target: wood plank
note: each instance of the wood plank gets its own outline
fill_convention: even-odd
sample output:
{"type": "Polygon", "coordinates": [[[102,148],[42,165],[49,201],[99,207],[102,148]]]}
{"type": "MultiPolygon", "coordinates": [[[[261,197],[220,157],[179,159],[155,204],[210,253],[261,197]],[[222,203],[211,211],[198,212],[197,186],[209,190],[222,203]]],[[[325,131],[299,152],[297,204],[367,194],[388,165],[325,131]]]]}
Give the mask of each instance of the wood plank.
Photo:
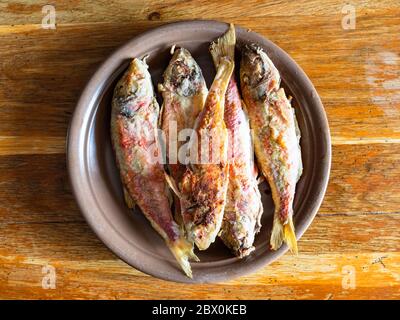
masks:
{"type": "Polygon", "coordinates": [[[37,154],[56,154],[65,153],[66,137],[51,137],[41,136],[37,137],[21,136],[0,136],[0,156],[7,155],[37,154]]]}
{"type": "Polygon", "coordinates": [[[2,36],[3,49],[0,53],[0,58],[2,62],[0,77],[0,136],[61,136],[65,137],[71,116],[84,85],[98,66],[115,48],[142,31],[143,27],[130,25],[129,27],[112,25],[84,26],[71,26],[58,28],[56,32],[34,29],[30,31],[2,36]],[[26,123],[30,124],[28,129],[26,123]]]}
{"type": "Polygon", "coordinates": [[[69,184],[65,160],[65,154],[54,154],[52,155],[40,155],[28,156],[24,155],[12,156],[0,156],[0,223],[24,223],[31,222],[35,223],[50,222],[81,221],[83,220],[72,195],[69,184]]]}
{"type": "Polygon", "coordinates": [[[307,298],[331,299],[350,298],[399,298],[400,264],[400,246],[397,240],[400,235],[400,215],[370,215],[362,220],[353,216],[318,216],[299,244],[302,252],[297,257],[287,254],[281,259],[253,274],[236,280],[219,284],[194,285],[184,285],[157,280],[131,268],[113,256],[92,234],[86,225],[81,223],[39,224],[0,224],[0,262],[3,267],[0,271],[0,298],[28,297],[69,298],[161,298],[169,299],[214,298],[230,299],[307,298]],[[57,287],[54,291],[41,289],[42,267],[48,264],[56,268],[57,280],[57,287]],[[350,289],[342,286],[344,274],[349,271],[355,273],[355,289],[350,289]]]}
{"type": "MultiPolygon", "coordinates": [[[[72,269],[68,266],[64,267],[56,267],[57,280],[55,289],[41,289],[41,283],[43,275],[41,272],[43,265],[17,263],[14,267],[6,265],[3,271],[8,273],[9,278],[6,286],[1,287],[0,297],[4,299],[33,299],[37,298],[56,299],[235,299],[239,300],[244,299],[399,299],[399,284],[372,287],[364,284],[373,282],[377,284],[387,281],[393,283],[392,279],[398,275],[398,269],[395,271],[389,270],[378,264],[372,264],[373,256],[367,256],[359,259],[360,263],[354,266],[356,273],[356,287],[352,289],[346,289],[342,288],[343,274],[340,264],[330,277],[326,272],[317,272],[312,276],[314,270],[310,270],[310,274],[305,279],[301,278],[288,283],[280,280],[281,272],[274,277],[264,277],[256,272],[257,281],[249,281],[245,278],[241,278],[239,283],[196,285],[185,285],[161,281],[141,274],[136,276],[133,272],[123,274],[102,272],[104,266],[103,262],[98,262],[98,267],[92,271],[72,269]]],[[[394,254],[386,256],[385,261],[394,261],[400,257],[394,254]]],[[[296,278],[298,274],[292,274],[292,278],[296,278]]],[[[335,258],[331,258],[330,262],[335,262],[335,258]]],[[[312,259],[321,259],[319,256],[312,259]]]]}
{"type": "MultiPolygon", "coordinates": [[[[400,252],[400,243],[398,239],[400,235],[400,214],[370,214],[366,215],[318,215],[310,227],[299,242],[299,247],[301,255],[336,254],[358,254],[380,252],[400,252]]],[[[0,224],[1,231],[0,238],[0,251],[3,257],[14,255],[33,258],[51,257],[63,261],[85,260],[108,260],[112,257],[107,249],[94,235],[85,221],[38,222],[15,223],[3,220],[0,224]]]]}
{"type": "MultiPolygon", "coordinates": [[[[333,19],[317,16],[310,17],[294,16],[289,19],[269,16],[267,25],[265,17],[244,18],[238,17],[235,22],[259,32],[274,41],[289,53],[308,74],[318,90],[327,112],[334,144],[374,142],[398,143],[400,136],[400,98],[399,94],[400,56],[396,50],[400,46],[398,18],[395,14],[382,13],[378,10],[374,14],[364,15],[359,18],[356,30],[350,31],[341,30],[340,15],[335,15],[333,19]],[[275,32],[280,28],[286,32],[275,32]]],[[[162,22],[138,20],[119,24],[107,23],[88,23],[76,25],[61,25],[55,30],[45,30],[34,28],[13,33],[12,28],[2,36],[3,49],[0,53],[2,63],[0,77],[0,136],[42,135],[65,136],[70,117],[83,87],[93,71],[117,46],[150,27],[162,24],[162,22]],[[25,130],[27,120],[31,122],[30,131],[25,130]]]]}
{"type": "Polygon", "coordinates": [[[320,213],[332,214],[337,213],[345,213],[349,214],[353,213],[362,212],[366,213],[371,212],[379,213],[386,212],[400,212],[400,145],[396,144],[365,144],[361,145],[342,145],[334,146],[332,150],[332,163],[330,180],[326,194],[321,208],[320,213]]]}
{"type": "MultiPolygon", "coordinates": [[[[170,0],[164,1],[133,1],[125,0],[95,2],[88,0],[58,0],[55,5],[57,17],[57,23],[108,22],[131,22],[137,20],[159,20],[166,21],[198,18],[219,19],[229,19],[246,18],[250,20],[255,17],[268,18],[272,17],[305,16],[338,16],[346,3],[336,0],[324,1],[323,5],[314,1],[300,0],[295,3],[291,1],[282,1],[278,2],[270,0],[264,1],[248,0],[245,5],[246,10],[241,10],[244,6],[242,0],[226,0],[212,1],[200,0],[195,2],[170,0]]],[[[0,4],[0,24],[40,24],[43,17],[42,10],[42,5],[33,0],[21,1],[12,0],[0,4]]],[[[399,12],[399,8],[394,1],[382,1],[376,2],[361,0],[351,2],[359,15],[373,15],[377,13],[399,12]]]]}

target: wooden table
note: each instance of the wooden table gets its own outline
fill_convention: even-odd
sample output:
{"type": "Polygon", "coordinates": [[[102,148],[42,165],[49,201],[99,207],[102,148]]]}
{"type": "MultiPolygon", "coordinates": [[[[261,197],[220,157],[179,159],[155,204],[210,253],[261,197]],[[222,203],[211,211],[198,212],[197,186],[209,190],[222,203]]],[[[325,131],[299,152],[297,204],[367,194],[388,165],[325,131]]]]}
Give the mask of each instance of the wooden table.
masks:
{"type": "Polygon", "coordinates": [[[102,298],[111,299],[134,298],[289,299],[400,298],[400,5],[398,1],[351,1],[356,14],[356,29],[347,29],[346,18],[348,8],[343,1],[243,1],[134,1],[128,0],[110,1],[68,0],[54,1],[56,12],[56,29],[43,29],[41,23],[44,16],[41,1],[16,1],[0,2],[0,298],[55,299],[102,298]],[[235,23],[263,34],[289,53],[307,73],[320,95],[329,118],[333,145],[333,157],[330,183],[322,206],[312,225],[299,242],[300,254],[296,257],[289,254],[254,274],[224,283],[200,285],[188,285],[165,282],[146,275],[128,266],[112,254],[93,234],[80,214],[69,187],[65,159],[65,138],[70,118],[81,90],[94,70],[115,48],[145,30],[172,21],[196,18],[221,20],[235,23]],[[55,283],[48,277],[56,274],[55,283]]]}

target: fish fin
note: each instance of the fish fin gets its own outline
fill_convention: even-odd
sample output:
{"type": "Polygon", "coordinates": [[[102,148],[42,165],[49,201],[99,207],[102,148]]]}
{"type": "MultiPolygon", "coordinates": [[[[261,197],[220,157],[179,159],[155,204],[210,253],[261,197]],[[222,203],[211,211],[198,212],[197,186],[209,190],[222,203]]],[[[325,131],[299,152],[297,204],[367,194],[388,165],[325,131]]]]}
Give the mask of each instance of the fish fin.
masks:
{"type": "Polygon", "coordinates": [[[175,51],[176,47],[176,44],[173,44],[170,49],[170,54],[173,55],[175,51]]]}
{"type": "Polygon", "coordinates": [[[272,250],[276,250],[280,248],[282,244],[283,240],[283,226],[277,215],[274,215],[273,227],[272,229],[270,241],[271,248],[272,250]]]}
{"type": "Polygon", "coordinates": [[[147,66],[148,66],[147,63],[147,61],[145,61],[149,58],[149,54],[145,54],[142,59],[141,59],[143,63],[147,66]]]}
{"type": "MultiPolygon", "coordinates": [[[[163,115],[165,106],[164,102],[163,102],[160,108],[159,117],[157,122],[158,128],[161,128],[162,124],[163,115]]],[[[161,93],[160,88],[160,84],[158,88],[161,93]]]]}
{"type": "Polygon", "coordinates": [[[259,210],[258,208],[257,218],[255,226],[255,234],[259,233],[262,225],[261,220],[264,210],[263,204],[261,198],[261,194],[259,189],[257,185],[253,188],[255,189],[255,193],[257,194],[258,202],[259,210]]]}
{"type": "Polygon", "coordinates": [[[257,182],[258,185],[264,182],[265,181],[266,181],[265,177],[262,175],[260,175],[259,177],[258,175],[257,182]]]}
{"type": "Polygon", "coordinates": [[[292,217],[290,217],[288,223],[284,225],[284,240],[288,246],[290,250],[293,254],[297,255],[298,253],[297,241],[294,229],[293,221],[292,217]]]}
{"type": "Polygon", "coordinates": [[[217,41],[212,42],[209,49],[216,67],[219,65],[221,57],[227,56],[234,60],[234,56],[236,40],[235,28],[233,24],[231,23],[227,32],[221,37],[216,40],[217,41]]]}
{"type": "Polygon", "coordinates": [[[184,198],[181,192],[180,192],[178,187],[175,181],[168,173],[164,172],[165,178],[167,183],[172,190],[176,195],[177,197],[181,199],[184,198]]]}
{"type": "Polygon", "coordinates": [[[134,209],[136,205],[136,203],[135,202],[130,195],[127,189],[125,188],[127,187],[123,187],[124,198],[127,206],[129,207],[127,208],[134,209]]]}
{"type": "Polygon", "coordinates": [[[291,216],[287,223],[283,225],[279,218],[280,217],[275,216],[272,231],[270,242],[271,248],[274,250],[278,250],[281,246],[283,241],[287,244],[291,252],[297,255],[298,253],[297,243],[296,236],[294,230],[293,220],[291,216]]]}
{"type": "Polygon", "coordinates": [[[157,88],[158,92],[159,92],[161,93],[166,91],[166,89],[163,83],[158,83],[157,88]]]}
{"type": "Polygon", "coordinates": [[[255,247],[253,246],[252,246],[245,248],[241,248],[234,252],[236,256],[240,259],[242,259],[249,255],[255,250],[255,247]]]}
{"type": "Polygon", "coordinates": [[[185,239],[183,238],[179,238],[178,240],[169,243],[169,247],[172,253],[179,264],[185,273],[189,278],[193,278],[192,273],[191,267],[189,262],[189,258],[195,261],[200,261],[198,257],[194,254],[193,249],[193,244],[192,244],[185,239]]]}

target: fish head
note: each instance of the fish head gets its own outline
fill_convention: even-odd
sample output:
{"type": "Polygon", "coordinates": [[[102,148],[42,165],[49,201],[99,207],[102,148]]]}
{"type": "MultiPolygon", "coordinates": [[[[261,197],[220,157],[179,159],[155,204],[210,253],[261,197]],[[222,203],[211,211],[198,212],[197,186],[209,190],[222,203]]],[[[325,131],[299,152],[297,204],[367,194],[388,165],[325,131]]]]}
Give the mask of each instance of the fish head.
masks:
{"type": "Polygon", "coordinates": [[[240,69],[241,79],[244,83],[241,85],[246,85],[253,89],[257,89],[262,96],[274,90],[278,90],[280,85],[280,76],[278,71],[263,49],[254,44],[244,45],[242,49],[242,56],[240,69]]]}
{"type": "Polygon", "coordinates": [[[200,68],[191,55],[189,51],[184,48],[176,48],[170,63],[164,74],[164,83],[158,87],[160,91],[166,90],[174,92],[184,97],[191,97],[200,94],[206,88],[204,79],[200,68]]]}
{"type": "Polygon", "coordinates": [[[127,70],[121,79],[120,79],[115,88],[114,95],[122,104],[133,100],[138,101],[151,100],[154,94],[153,85],[152,87],[151,77],[148,71],[148,66],[145,61],[145,59],[141,60],[135,57],[131,62],[127,70]]]}

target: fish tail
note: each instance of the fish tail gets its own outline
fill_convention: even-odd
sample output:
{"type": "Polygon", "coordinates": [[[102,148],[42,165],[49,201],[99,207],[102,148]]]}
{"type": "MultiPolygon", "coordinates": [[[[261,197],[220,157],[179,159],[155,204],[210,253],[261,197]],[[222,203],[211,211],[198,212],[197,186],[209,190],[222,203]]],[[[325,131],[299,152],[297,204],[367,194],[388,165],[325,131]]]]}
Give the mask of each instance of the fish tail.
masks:
{"type": "Polygon", "coordinates": [[[218,94],[223,98],[224,98],[234,67],[234,61],[230,58],[226,56],[220,58],[220,63],[217,69],[217,72],[212,85],[208,97],[211,95],[212,96],[217,92],[224,93],[222,94],[218,94]]]}
{"type": "Polygon", "coordinates": [[[292,217],[290,217],[288,223],[284,225],[284,240],[288,246],[291,252],[297,255],[298,253],[297,241],[295,233],[293,221],[292,217]]]}
{"type": "Polygon", "coordinates": [[[192,244],[188,241],[182,237],[181,236],[178,240],[171,242],[170,241],[169,247],[175,258],[185,273],[189,278],[193,278],[192,273],[191,267],[189,262],[189,258],[195,261],[200,261],[198,257],[194,254],[193,248],[193,244],[192,244]]]}
{"type": "Polygon", "coordinates": [[[234,58],[235,47],[236,41],[236,37],[234,25],[231,23],[227,32],[221,37],[216,40],[217,41],[212,42],[209,49],[213,59],[215,65],[217,68],[220,62],[220,58],[226,56],[230,57],[233,62],[234,58]]]}
{"type": "Polygon", "coordinates": [[[286,224],[282,224],[282,223],[277,215],[274,218],[274,220],[271,237],[270,242],[271,247],[274,251],[280,248],[283,241],[287,244],[291,252],[297,255],[298,251],[297,243],[292,216],[290,216],[286,224]]]}

